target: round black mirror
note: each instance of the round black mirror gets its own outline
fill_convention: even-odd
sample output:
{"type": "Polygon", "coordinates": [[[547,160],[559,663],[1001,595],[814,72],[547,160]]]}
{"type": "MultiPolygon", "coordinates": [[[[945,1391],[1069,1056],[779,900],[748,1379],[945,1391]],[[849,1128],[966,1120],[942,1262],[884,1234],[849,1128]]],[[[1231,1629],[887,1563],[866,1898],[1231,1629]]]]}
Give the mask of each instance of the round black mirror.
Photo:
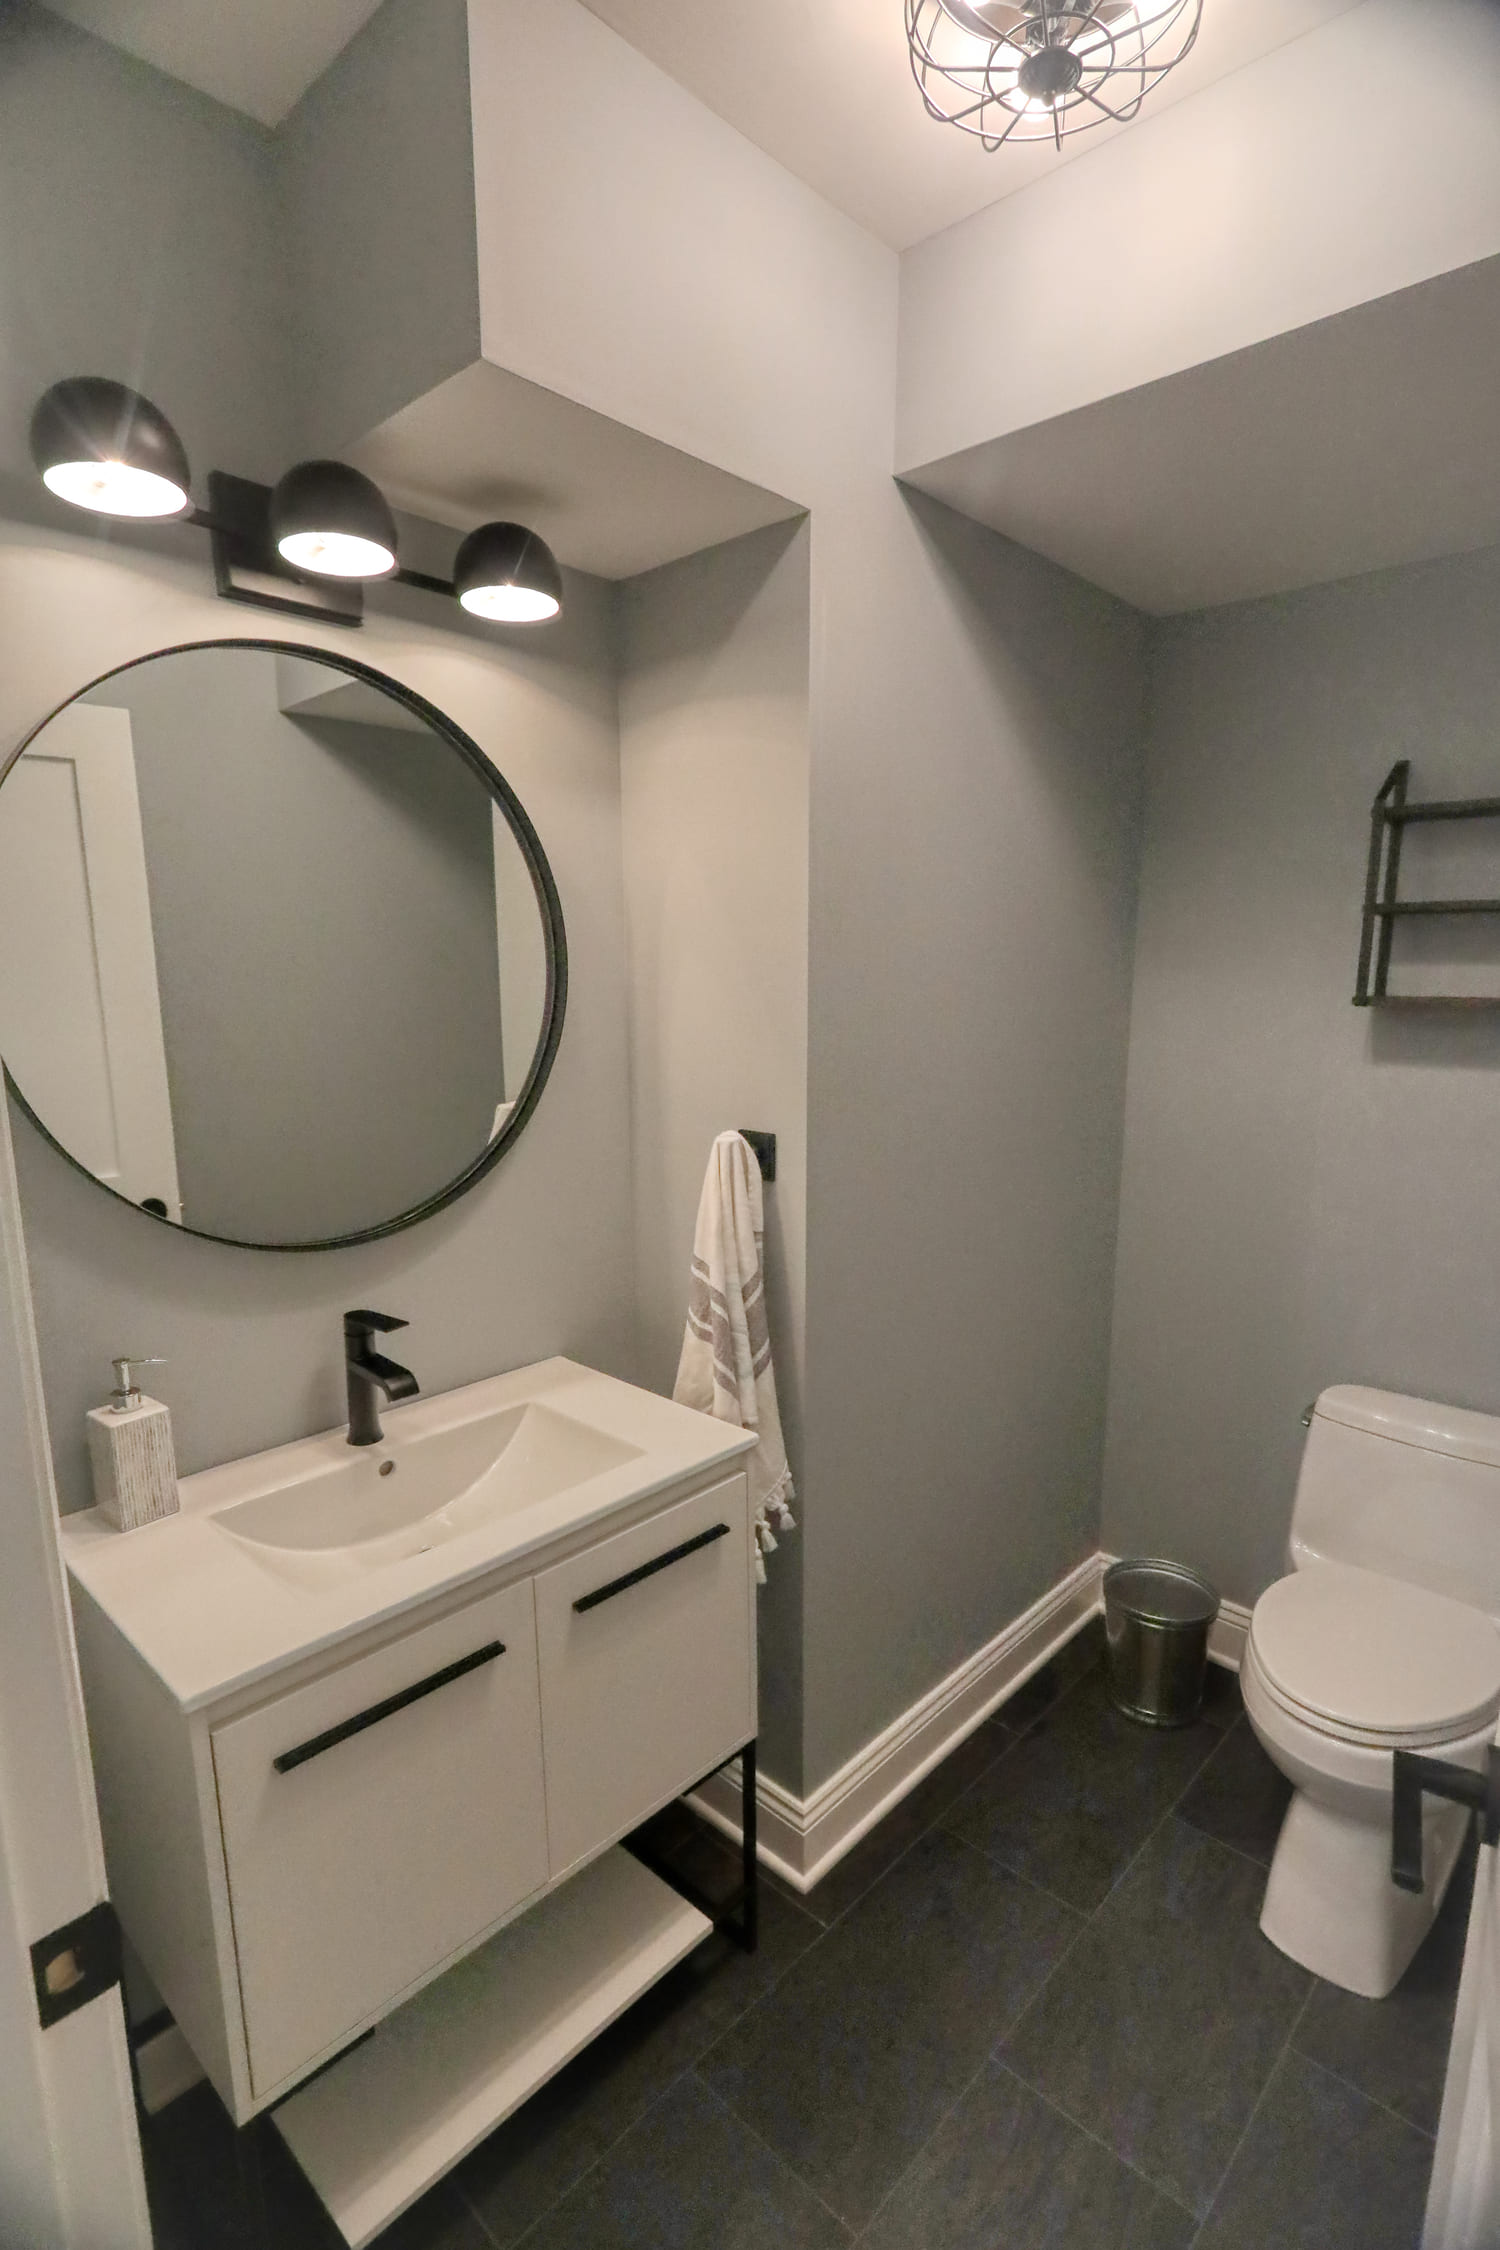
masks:
{"type": "Polygon", "coordinates": [[[104,1187],[159,1220],[225,1243],[301,1251],[372,1240],[442,1209],[494,1166],[532,1114],[558,1047],[566,995],[566,946],[557,890],[536,832],[504,778],[463,730],[413,691],[358,661],[297,644],[232,640],[164,650],[104,674],[37,726],[6,768],[0,788],[0,1047],[12,1091],[48,1140],[104,1187]]]}

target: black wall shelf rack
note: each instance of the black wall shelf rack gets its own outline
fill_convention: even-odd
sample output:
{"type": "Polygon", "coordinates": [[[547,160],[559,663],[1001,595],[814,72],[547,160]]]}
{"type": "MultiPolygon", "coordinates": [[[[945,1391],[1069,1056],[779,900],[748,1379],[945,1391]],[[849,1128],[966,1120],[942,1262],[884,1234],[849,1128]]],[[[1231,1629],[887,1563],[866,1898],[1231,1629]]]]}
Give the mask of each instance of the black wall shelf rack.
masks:
{"type": "Polygon", "coordinates": [[[1402,842],[1407,828],[1415,824],[1480,819],[1500,819],[1500,797],[1409,801],[1410,760],[1399,761],[1392,767],[1373,802],[1355,998],[1355,1006],[1478,1008],[1500,1008],[1500,995],[1391,994],[1387,988],[1395,924],[1404,918],[1485,915],[1500,917],[1500,897],[1402,900],[1398,895],[1402,842]]]}

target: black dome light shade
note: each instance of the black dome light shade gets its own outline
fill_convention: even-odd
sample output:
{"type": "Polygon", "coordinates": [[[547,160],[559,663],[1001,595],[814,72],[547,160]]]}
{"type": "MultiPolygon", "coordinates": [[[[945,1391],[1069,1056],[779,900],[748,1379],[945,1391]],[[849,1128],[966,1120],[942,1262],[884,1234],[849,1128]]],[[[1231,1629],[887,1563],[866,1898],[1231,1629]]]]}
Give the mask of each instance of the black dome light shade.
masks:
{"type": "Polygon", "coordinates": [[[168,419],[150,400],[112,379],[89,376],[63,379],[46,391],[35,408],[30,431],[31,454],[47,488],[60,498],[96,512],[119,517],[158,518],[181,514],[189,505],[190,470],[184,446],[168,419]]]}
{"type": "Polygon", "coordinates": [[[341,462],[317,459],[299,463],[286,472],[273,490],[270,505],[271,533],[281,558],[301,573],[345,580],[366,580],[389,576],[397,567],[397,535],[393,514],[380,489],[359,471],[341,462]]]}
{"type": "Polygon", "coordinates": [[[541,622],[558,616],[562,606],[562,581],[559,567],[549,547],[536,533],[517,523],[491,522],[474,529],[462,542],[454,564],[454,589],[462,606],[471,613],[495,621],[514,623],[541,622]]]}

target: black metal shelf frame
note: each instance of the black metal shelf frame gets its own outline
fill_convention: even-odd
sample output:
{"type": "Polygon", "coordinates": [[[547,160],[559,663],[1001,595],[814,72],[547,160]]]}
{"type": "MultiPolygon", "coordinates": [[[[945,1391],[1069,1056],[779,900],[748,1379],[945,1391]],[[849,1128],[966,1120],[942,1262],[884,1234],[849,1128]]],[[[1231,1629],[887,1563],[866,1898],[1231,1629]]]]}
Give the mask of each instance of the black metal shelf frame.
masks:
{"type": "Polygon", "coordinates": [[[1500,914],[1500,897],[1404,900],[1398,897],[1402,842],[1406,828],[1412,824],[1477,819],[1500,819],[1500,797],[1408,801],[1410,760],[1394,764],[1373,801],[1354,1005],[1380,1005],[1466,1007],[1500,1007],[1500,995],[1390,994],[1388,984],[1394,926],[1402,918],[1500,914]]]}

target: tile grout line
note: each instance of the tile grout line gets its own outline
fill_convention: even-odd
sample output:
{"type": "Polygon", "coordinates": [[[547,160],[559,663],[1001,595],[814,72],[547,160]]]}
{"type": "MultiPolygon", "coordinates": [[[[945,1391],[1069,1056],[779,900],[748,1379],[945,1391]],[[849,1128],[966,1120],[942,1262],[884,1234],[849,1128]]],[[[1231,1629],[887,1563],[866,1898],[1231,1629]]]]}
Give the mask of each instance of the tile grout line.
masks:
{"type": "Polygon", "coordinates": [[[852,2242],[857,2239],[856,2230],[823,2197],[788,2158],[778,2150],[752,2125],[705,2079],[694,2070],[683,2075],[695,2075],[703,2091],[714,2104],[785,2172],[798,2182],[852,2242]]]}
{"type": "MultiPolygon", "coordinates": [[[[744,2008],[720,2027],[699,2054],[681,2067],[618,2135],[606,2144],[583,2170],[514,2238],[509,2250],[519,2250],[543,2220],[553,2216],[563,2201],[613,2155],[636,2128],[690,2075],[701,2075],[701,2065],[726,2036],[778,1988],[788,1975],[809,1957],[829,1931],[804,1912],[802,1918],[811,1923],[816,1933],[810,1942],[744,2008]]],[[[495,2250],[502,2250],[477,2208],[456,2179],[453,2183],[465,2205],[470,2208],[495,2250]]],[[[714,2092],[705,2079],[701,2081],[710,2093],[714,2092]]],[[[504,2130],[504,2121],[495,2131],[504,2130]]]]}
{"type": "Polygon", "coordinates": [[[1258,2094],[1241,2133],[1220,2176],[1188,2249],[1195,2250],[1217,2207],[1225,2186],[1263,2108],[1268,2092],[1288,2054],[1293,2051],[1293,2041],[1317,1989],[1317,1980],[1308,1970],[1309,1986],[1258,2094]]]}
{"type": "Polygon", "coordinates": [[[1316,2057],[1295,2046],[1294,2051],[1299,2061],[1324,2075],[1420,2137],[1435,2146],[1436,2133],[1418,2125],[1389,2103],[1370,2093],[1354,2081],[1316,2057]]]}
{"type": "MultiPolygon", "coordinates": [[[[561,2205],[598,2171],[638,2127],[643,2124],[695,2069],[696,2065],[688,2065],[674,2075],[625,2130],[612,2141],[511,2241],[510,2250],[523,2250],[523,2246],[544,2223],[555,2216],[561,2205]]],[[[492,2243],[496,2241],[476,2209],[475,2215],[492,2243]]]]}
{"type": "MultiPolygon", "coordinates": [[[[1077,1918],[1077,1926],[1056,1958],[1046,1970],[1036,1992],[1023,2004],[1014,2021],[983,2058],[973,2074],[937,2120],[878,2204],[864,2227],[857,2232],[856,2240],[863,2239],[887,2205],[912,2173],[945,2125],[988,2071],[994,2067],[1006,2068],[1010,2076],[1018,2076],[999,2060],[999,2050],[1019,2026],[1022,2019],[1066,1961],[1085,1933],[1089,1918],[1037,1885],[1007,1869],[1001,1870],[1063,1907],[1077,1918]]],[[[980,1850],[962,1838],[954,1838],[971,1850],[980,1850]]],[[[990,1858],[990,1864],[998,1867],[999,1863],[990,1858]]],[[[980,1856],[989,1859],[990,1855],[980,1852],[980,1856]]]]}
{"type": "Polygon", "coordinates": [[[1181,2214],[1197,2221],[1192,2205],[1182,2202],[1176,2193],[1164,2187],[1092,2129],[1076,2118],[1057,2101],[1034,2086],[1004,2058],[997,2056],[992,2059],[1014,2082],[1105,2153],[1181,2214]]]}

